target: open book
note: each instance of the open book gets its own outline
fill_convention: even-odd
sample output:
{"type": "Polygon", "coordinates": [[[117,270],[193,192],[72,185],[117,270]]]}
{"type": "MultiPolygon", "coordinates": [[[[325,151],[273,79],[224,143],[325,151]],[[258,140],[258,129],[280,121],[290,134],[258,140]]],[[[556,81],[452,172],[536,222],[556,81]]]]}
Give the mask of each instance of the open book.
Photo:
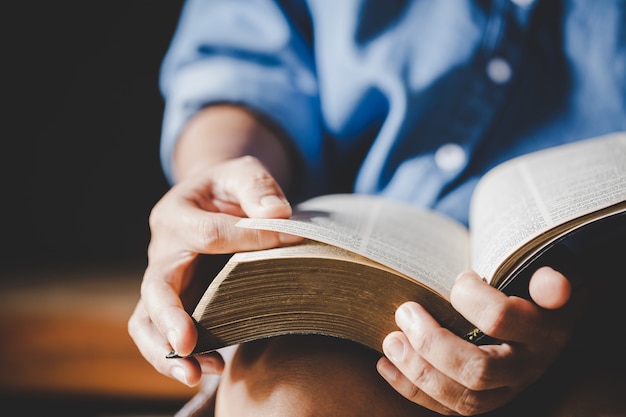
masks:
{"type": "Polygon", "coordinates": [[[616,133],[528,154],[503,163],[488,172],[478,183],[471,201],[469,228],[439,213],[374,196],[350,194],[320,196],[296,206],[291,219],[241,219],[238,226],[278,231],[306,237],[305,242],[293,246],[234,254],[211,283],[192,314],[198,325],[199,337],[194,354],[265,337],[294,333],[299,334],[315,333],[349,339],[380,351],[385,335],[396,329],[394,313],[398,306],[409,299],[419,302],[444,326],[460,336],[478,343],[481,332],[452,308],[448,298],[455,279],[465,269],[472,268],[489,283],[507,293],[525,296],[530,275],[540,265],[552,265],[572,277],[577,271],[568,271],[578,252],[610,233],[626,233],[626,133],[616,133]]]}

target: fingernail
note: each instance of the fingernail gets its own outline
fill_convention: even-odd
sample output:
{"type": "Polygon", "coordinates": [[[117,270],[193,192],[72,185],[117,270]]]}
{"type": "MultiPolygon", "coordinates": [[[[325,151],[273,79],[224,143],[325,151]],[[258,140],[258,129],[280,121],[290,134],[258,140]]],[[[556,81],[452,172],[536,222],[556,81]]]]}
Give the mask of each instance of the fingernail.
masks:
{"type": "Polygon", "coordinates": [[[187,384],[186,373],[184,369],[180,367],[174,367],[172,370],[172,374],[174,378],[181,382],[185,384],[187,384]]]}
{"type": "Polygon", "coordinates": [[[177,339],[178,337],[176,332],[172,330],[172,331],[167,332],[167,339],[171,346],[173,351],[175,351],[177,346],[177,339]]]}
{"type": "Polygon", "coordinates": [[[261,198],[260,203],[262,206],[267,207],[280,206],[284,205],[288,205],[289,203],[283,199],[282,199],[275,195],[269,195],[261,198]]]}
{"type": "Polygon", "coordinates": [[[381,359],[377,364],[377,368],[379,373],[388,381],[392,382],[396,380],[398,375],[398,371],[396,367],[392,363],[385,359],[381,359]]]}
{"type": "Polygon", "coordinates": [[[405,355],[405,346],[403,342],[396,337],[392,337],[386,341],[383,347],[385,352],[386,356],[395,363],[401,362],[405,355]]]}
{"type": "Polygon", "coordinates": [[[403,330],[405,330],[409,328],[413,320],[412,317],[413,317],[412,313],[407,305],[401,305],[396,312],[396,322],[399,327],[403,330]]]}

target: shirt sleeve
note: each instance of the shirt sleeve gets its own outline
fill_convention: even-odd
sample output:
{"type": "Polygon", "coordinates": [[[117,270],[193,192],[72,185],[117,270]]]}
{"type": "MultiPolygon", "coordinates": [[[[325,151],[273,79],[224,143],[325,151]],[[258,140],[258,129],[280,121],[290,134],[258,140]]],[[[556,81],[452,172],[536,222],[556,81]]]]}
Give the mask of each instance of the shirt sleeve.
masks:
{"type": "Polygon", "coordinates": [[[165,102],[161,141],[161,161],[166,178],[172,183],[172,158],[176,141],[186,122],[201,108],[214,103],[231,103],[243,105],[263,115],[282,129],[295,146],[304,162],[305,170],[315,172],[321,169],[321,135],[317,84],[310,47],[302,36],[297,21],[291,21],[282,9],[271,0],[232,1],[188,0],[183,7],[177,28],[161,67],[160,86],[165,102]]]}

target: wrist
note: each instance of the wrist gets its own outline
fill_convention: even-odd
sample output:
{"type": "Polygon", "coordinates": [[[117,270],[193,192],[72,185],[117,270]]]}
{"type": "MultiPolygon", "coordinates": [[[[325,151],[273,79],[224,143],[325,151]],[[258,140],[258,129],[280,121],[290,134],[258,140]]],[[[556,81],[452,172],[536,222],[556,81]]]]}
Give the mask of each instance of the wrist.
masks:
{"type": "Polygon", "coordinates": [[[173,173],[175,182],[179,181],[207,168],[225,161],[248,155],[254,156],[260,160],[279,183],[285,190],[289,185],[292,167],[291,158],[286,143],[279,133],[258,115],[240,106],[221,104],[206,107],[194,116],[188,123],[178,139],[174,155],[173,173]]]}

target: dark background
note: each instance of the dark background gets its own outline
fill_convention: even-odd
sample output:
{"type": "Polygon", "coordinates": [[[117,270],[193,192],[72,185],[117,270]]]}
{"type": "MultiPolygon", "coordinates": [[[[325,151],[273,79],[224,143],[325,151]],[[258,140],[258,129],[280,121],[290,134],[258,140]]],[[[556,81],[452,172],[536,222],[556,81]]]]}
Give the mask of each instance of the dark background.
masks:
{"type": "Polygon", "coordinates": [[[11,2],[3,6],[2,66],[3,136],[0,149],[2,159],[1,224],[2,247],[0,270],[86,264],[145,264],[149,238],[148,217],[151,207],[169,187],[160,168],[158,149],[163,103],[158,87],[158,70],[176,25],[182,1],[128,0],[124,1],[59,1],[11,2]]]}

